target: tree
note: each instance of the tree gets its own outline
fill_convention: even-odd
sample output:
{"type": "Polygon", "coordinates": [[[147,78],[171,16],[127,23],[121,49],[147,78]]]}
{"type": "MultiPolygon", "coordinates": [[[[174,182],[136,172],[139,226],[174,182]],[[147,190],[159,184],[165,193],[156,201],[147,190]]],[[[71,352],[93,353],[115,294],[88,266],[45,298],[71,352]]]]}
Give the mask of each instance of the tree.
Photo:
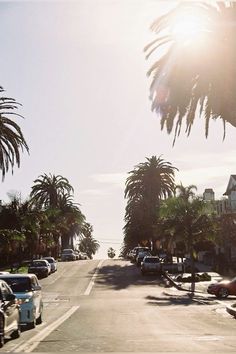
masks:
{"type": "Polygon", "coordinates": [[[38,203],[39,206],[49,207],[54,208],[58,207],[61,200],[62,196],[69,195],[73,192],[73,188],[70,184],[68,180],[60,175],[45,174],[39,176],[39,178],[34,181],[31,192],[30,196],[33,203],[38,203]]]}
{"type": "Polygon", "coordinates": [[[108,257],[113,259],[114,258],[116,253],[114,249],[111,247],[110,247],[107,252],[108,257]]]}
{"type": "MultiPolygon", "coordinates": [[[[20,168],[20,152],[25,150],[29,153],[29,149],[24,137],[20,128],[14,121],[9,118],[10,116],[17,117],[23,117],[16,113],[15,114],[15,109],[17,109],[20,104],[14,100],[16,99],[5,97],[0,97],[0,168],[2,172],[2,181],[5,177],[5,175],[11,167],[12,172],[15,164],[20,168]]],[[[0,94],[4,91],[2,87],[0,87],[0,94]]]]}
{"type": "Polygon", "coordinates": [[[81,240],[79,244],[79,250],[84,253],[86,253],[89,258],[92,259],[93,255],[97,252],[100,246],[98,241],[94,239],[92,235],[93,229],[91,224],[85,222],[82,227],[81,231],[82,235],[81,240]]]}
{"type": "Polygon", "coordinates": [[[171,196],[173,194],[175,186],[174,181],[174,174],[177,168],[172,166],[171,163],[165,161],[160,157],[153,156],[150,158],[146,158],[146,162],[138,164],[133,170],[129,172],[130,176],[126,180],[125,196],[128,200],[126,210],[125,218],[126,224],[124,229],[126,238],[130,235],[135,238],[136,243],[142,239],[144,241],[151,239],[154,241],[157,231],[157,223],[159,214],[160,202],[161,200],[171,196]]]}
{"type": "Polygon", "coordinates": [[[189,200],[180,196],[170,198],[163,202],[160,212],[162,219],[166,223],[166,227],[175,240],[176,241],[184,241],[186,251],[190,254],[192,279],[192,292],[194,292],[195,269],[194,262],[194,244],[198,241],[212,237],[214,233],[214,223],[209,212],[208,206],[205,201],[198,198],[194,198],[189,200]]]}
{"type": "Polygon", "coordinates": [[[180,133],[183,121],[186,120],[186,128],[185,132],[189,135],[196,116],[205,116],[205,135],[208,136],[210,120],[222,119],[225,133],[225,122],[229,123],[236,127],[236,83],[234,79],[236,75],[236,45],[235,40],[236,2],[217,2],[210,4],[203,2],[183,2],[153,22],[151,29],[156,33],[156,39],[144,49],[148,51],[147,58],[154,53],[158,56],[147,74],[153,76],[150,91],[152,102],[152,108],[161,116],[161,130],[166,126],[167,132],[171,133],[174,127],[174,140],[180,133]]]}
{"type": "Polygon", "coordinates": [[[195,196],[195,194],[193,190],[197,190],[197,187],[194,185],[190,185],[186,187],[183,186],[182,183],[178,185],[176,185],[175,190],[176,193],[177,191],[177,195],[187,201],[195,196]]]}

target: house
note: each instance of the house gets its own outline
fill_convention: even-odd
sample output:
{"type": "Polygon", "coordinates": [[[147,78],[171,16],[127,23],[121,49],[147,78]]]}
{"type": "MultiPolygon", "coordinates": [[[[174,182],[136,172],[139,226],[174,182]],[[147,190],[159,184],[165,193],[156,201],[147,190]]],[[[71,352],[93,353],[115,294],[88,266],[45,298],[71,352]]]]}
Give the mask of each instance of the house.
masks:
{"type": "Polygon", "coordinates": [[[227,196],[228,200],[228,208],[227,212],[236,212],[236,175],[231,175],[230,177],[226,191],[224,194],[224,196],[227,196]]]}

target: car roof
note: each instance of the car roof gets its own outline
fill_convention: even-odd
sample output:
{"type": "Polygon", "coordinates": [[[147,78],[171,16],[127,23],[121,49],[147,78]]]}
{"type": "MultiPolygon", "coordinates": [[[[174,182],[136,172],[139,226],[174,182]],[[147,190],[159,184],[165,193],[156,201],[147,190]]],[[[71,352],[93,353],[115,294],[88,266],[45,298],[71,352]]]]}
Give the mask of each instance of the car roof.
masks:
{"type": "Polygon", "coordinates": [[[44,259],[34,259],[31,263],[33,262],[46,261],[48,260],[44,259]]]}

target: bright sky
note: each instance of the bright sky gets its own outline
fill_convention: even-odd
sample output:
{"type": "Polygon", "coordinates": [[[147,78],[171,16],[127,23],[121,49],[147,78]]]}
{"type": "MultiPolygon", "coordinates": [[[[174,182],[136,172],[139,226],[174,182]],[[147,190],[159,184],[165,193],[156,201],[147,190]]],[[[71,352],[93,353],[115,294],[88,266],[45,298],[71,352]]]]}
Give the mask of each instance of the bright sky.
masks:
{"type": "Polygon", "coordinates": [[[149,28],[154,19],[174,4],[170,2],[153,0],[80,0],[76,1],[27,2],[21,1],[0,2],[1,70],[1,84],[5,89],[7,95],[18,100],[23,106],[19,111],[26,119],[18,120],[30,149],[30,156],[24,154],[20,169],[15,169],[13,177],[9,172],[1,186],[0,200],[8,201],[7,191],[20,191],[23,199],[29,195],[34,180],[40,175],[45,173],[60,174],[67,178],[75,190],[75,201],[80,203],[82,211],[94,228],[94,237],[102,244],[97,257],[104,257],[109,247],[115,248],[118,255],[123,236],[125,203],[124,196],[124,185],[128,172],[136,165],[152,155],[160,156],[180,169],[175,180],[185,185],[196,184],[201,195],[205,188],[213,188],[217,197],[221,198],[226,189],[230,175],[236,173],[236,130],[228,125],[226,139],[222,142],[223,126],[221,122],[211,123],[209,139],[204,138],[204,121],[196,123],[189,138],[182,135],[172,148],[173,136],[168,136],[165,130],[161,132],[159,118],[150,110],[149,90],[150,80],[145,76],[152,63],[152,57],[146,62],[143,49],[154,37],[149,28]]]}

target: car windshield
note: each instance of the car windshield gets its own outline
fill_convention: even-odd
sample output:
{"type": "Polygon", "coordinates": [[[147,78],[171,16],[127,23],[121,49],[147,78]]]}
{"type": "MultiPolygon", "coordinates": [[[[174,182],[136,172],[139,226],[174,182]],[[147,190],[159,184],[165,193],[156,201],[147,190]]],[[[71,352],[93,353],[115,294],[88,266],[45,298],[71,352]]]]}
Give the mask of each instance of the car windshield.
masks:
{"type": "Polygon", "coordinates": [[[68,254],[73,253],[73,250],[67,249],[69,250],[63,250],[62,253],[64,254],[68,254]]]}
{"type": "Polygon", "coordinates": [[[3,280],[6,281],[11,288],[13,292],[13,293],[22,292],[28,292],[32,290],[31,283],[30,279],[28,277],[14,278],[5,278],[4,276],[3,280]]]}
{"type": "Polygon", "coordinates": [[[34,261],[36,262],[32,262],[31,265],[32,266],[40,267],[41,266],[46,266],[46,263],[43,261],[34,261]]]}
{"type": "Polygon", "coordinates": [[[50,263],[54,263],[54,260],[50,258],[45,259],[50,263]]]}
{"type": "Polygon", "coordinates": [[[158,263],[161,261],[157,258],[145,258],[145,263],[158,263]]]}

